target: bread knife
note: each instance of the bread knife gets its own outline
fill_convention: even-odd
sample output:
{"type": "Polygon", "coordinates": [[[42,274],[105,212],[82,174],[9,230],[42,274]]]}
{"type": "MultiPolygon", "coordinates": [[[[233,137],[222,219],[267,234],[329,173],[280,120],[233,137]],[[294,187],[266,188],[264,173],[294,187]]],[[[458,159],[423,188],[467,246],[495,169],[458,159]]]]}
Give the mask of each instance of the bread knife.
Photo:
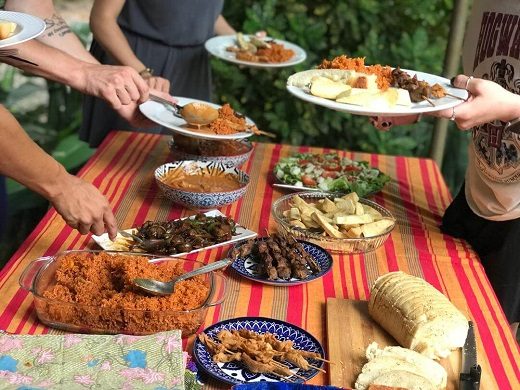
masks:
{"type": "Polygon", "coordinates": [[[467,337],[464,345],[462,349],[462,363],[461,372],[459,378],[459,390],[479,390],[481,374],[481,368],[477,361],[477,353],[475,335],[473,321],[468,322],[469,327],[467,337]]]}

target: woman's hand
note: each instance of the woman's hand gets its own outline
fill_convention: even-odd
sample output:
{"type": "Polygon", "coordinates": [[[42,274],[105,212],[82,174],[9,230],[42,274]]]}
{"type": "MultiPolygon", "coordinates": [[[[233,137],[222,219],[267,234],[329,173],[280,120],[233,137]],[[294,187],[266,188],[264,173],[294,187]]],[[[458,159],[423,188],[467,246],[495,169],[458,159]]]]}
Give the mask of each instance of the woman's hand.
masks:
{"type": "Polygon", "coordinates": [[[455,121],[460,130],[466,130],[478,125],[498,120],[505,122],[520,117],[520,96],[512,93],[508,91],[495,82],[478,78],[471,78],[465,75],[458,75],[452,81],[453,85],[458,88],[463,88],[467,89],[470,95],[466,101],[456,107],[436,112],[430,113],[430,115],[449,119],[455,121]]]}
{"type": "Polygon", "coordinates": [[[164,78],[156,76],[152,76],[145,79],[148,85],[151,89],[154,89],[165,93],[169,93],[170,87],[170,81],[164,78]]]}
{"type": "Polygon", "coordinates": [[[382,131],[389,131],[391,127],[397,125],[397,126],[417,123],[420,119],[420,115],[408,115],[406,116],[391,117],[381,116],[372,116],[369,120],[372,125],[378,129],[382,131]]]}

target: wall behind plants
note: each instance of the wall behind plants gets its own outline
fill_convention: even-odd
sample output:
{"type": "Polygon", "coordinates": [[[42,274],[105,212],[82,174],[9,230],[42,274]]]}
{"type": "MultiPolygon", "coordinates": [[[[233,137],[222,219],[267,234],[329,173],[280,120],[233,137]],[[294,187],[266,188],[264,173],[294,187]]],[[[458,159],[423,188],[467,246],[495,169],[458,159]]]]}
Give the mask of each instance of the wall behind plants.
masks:
{"type": "MultiPolygon", "coordinates": [[[[217,102],[229,102],[253,118],[263,129],[277,133],[279,137],[277,142],[330,147],[390,154],[428,156],[432,136],[433,120],[428,119],[416,125],[393,128],[391,132],[380,132],[373,128],[365,117],[339,113],[303,102],[291,97],[285,89],[285,83],[288,76],[294,72],[314,67],[323,59],[342,54],[366,57],[366,63],[389,64],[436,74],[441,74],[449,27],[453,0],[434,0],[423,2],[412,0],[387,1],[371,0],[320,0],[271,0],[261,1],[244,0],[225,2],[224,15],[235,29],[249,33],[265,29],[269,35],[292,41],[303,47],[308,53],[308,61],[296,67],[279,70],[240,68],[216,59],[212,61],[217,102]]],[[[450,154],[456,153],[459,158],[446,161],[444,172],[451,187],[456,188],[460,182],[465,164],[465,145],[467,136],[451,128],[448,149],[450,154]]]]}

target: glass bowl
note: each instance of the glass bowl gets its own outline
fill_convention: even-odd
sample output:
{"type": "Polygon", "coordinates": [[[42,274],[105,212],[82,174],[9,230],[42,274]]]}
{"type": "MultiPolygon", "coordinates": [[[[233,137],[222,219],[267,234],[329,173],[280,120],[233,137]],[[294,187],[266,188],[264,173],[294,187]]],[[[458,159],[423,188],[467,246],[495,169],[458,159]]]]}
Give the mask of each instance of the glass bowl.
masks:
{"type": "Polygon", "coordinates": [[[169,143],[172,158],[177,161],[182,160],[197,160],[207,162],[207,161],[223,164],[226,168],[240,167],[250,158],[254,148],[252,143],[248,140],[221,140],[223,141],[198,139],[179,135],[174,135],[169,143]]]}
{"type": "MultiPolygon", "coordinates": [[[[302,192],[295,194],[291,194],[281,197],[274,202],[272,206],[272,213],[279,229],[283,232],[289,233],[297,239],[309,241],[314,243],[332,252],[351,254],[368,252],[376,249],[384,244],[394,227],[395,223],[381,234],[372,237],[364,238],[336,238],[323,235],[321,231],[315,231],[301,228],[290,225],[288,220],[283,214],[283,212],[290,209],[293,197],[299,196],[308,203],[316,203],[320,200],[326,198],[332,199],[343,196],[343,194],[334,194],[323,192],[314,192],[302,192]]],[[[395,219],[389,211],[376,203],[360,197],[359,202],[369,206],[380,212],[383,217],[388,218],[395,219]]]]}
{"type": "MultiPolygon", "coordinates": [[[[204,322],[208,308],[220,304],[225,299],[225,278],[221,273],[211,272],[199,276],[201,281],[208,286],[208,292],[201,305],[185,310],[172,310],[160,308],[155,310],[145,309],[126,309],[124,304],[116,306],[90,305],[44,297],[44,292],[56,284],[56,272],[62,261],[69,261],[67,255],[83,254],[94,255],[104,253],[112,256],[135,257],[147,257],[150,263],[168,262],[180,265],[185,272],[201,267],[204,263],[180,258],[162,257],[145,254],[118,252],[80,250],[62,252],[52,256],[38,258],[29,264],[21,275],[19,280],[21,287],[33,293],[35,310],[40,321],[47,326],[70,332],[105,334],[122,334],[145,335],[169,330],[178,329],[182,331],[182,337],[186,337],[195,333],[204,322]]],[[[148,296],[149,300],[158,300],[163,298],[148,296]]]]}

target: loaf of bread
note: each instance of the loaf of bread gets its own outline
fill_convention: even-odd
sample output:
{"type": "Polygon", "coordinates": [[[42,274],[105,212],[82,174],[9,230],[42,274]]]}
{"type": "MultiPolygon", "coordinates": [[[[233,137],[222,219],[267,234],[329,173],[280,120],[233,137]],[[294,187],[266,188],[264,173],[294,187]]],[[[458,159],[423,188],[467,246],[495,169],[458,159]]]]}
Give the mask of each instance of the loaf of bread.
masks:
{"type": "Polygon", "coordinates": [[[391,272],[380,277],[376,280],[372,288],[368,308],[370,316],[398,341],[402,347],[411,349],[433,359],[440,359],[448,356],[452,350],[463,346],[468,332],[468,322],[464,315],[440,292],[424,280],[407,274],[403,272],[391,272]]]}
{"type": "Polygon", "coordinates": [[[367,390],[373,385],[396,387],[413,390],[440,390],[445,389],[447,381],[447,374],[445,369],[437,362],[409,349],[395,346],[386,347],[382,349],[374,342],[368,346],[366,353],[368,361],[363,367],[361,372],[356,381],[355,385],[355,389],[362,390],[367,390]]]}
{"type": "Polygon", "coordinates": [[[5,39],[9,37],[15,32],[17,25],[15,22],[6,21],[4,20],[0,20],[0,40],[5,39]]]}

